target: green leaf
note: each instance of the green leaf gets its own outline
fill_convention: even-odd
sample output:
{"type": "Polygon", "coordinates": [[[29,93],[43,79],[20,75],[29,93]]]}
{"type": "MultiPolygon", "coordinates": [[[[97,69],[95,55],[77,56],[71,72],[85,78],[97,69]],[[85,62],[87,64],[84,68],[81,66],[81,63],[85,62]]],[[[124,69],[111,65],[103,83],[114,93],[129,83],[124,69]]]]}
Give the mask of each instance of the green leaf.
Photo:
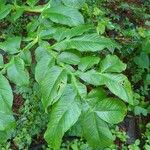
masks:
{"type": "Polygon", "coordinates": [[[94,112],[86,112],[82,118],[82,124],[83,130],[83,134],[86,139],[91,146],[96,149],[97,148],[103,148],[112,144],[113,142],[113,138],[111,133],[106,123],[98,117],[98,115],[94,112]]]}
{"type": "Polygon", "coordinates": [[[139,67],[145,69],[143,68],[149,69],[150,64],[149,57],[147,54],[143,53],[141,53],[140,56],[136,56],[134,59],[134,61],[139,67]]]}
{"type": "Polygon", "coordinates": [[[0,76],[0,104],[1,102],[0,109],[0,137],[2,142],[8,138],[9,138],[9,136],[12,132],[12,131],[15,126],[15,121],[11,110],[13,102],[13,95],[12,90],[8,81],[1,73],[0,76]]]}
{"type": "Polygon", "coordinates": [[[84,81],[88,83],[96,86],[103,85],[106,83],[106,82],[103,77],[101,73],[95,71],[95,70],[91,70],[86,72],[85,73],[79,72],[79,77],[84,81]]]}
{"type": "Polygon", "coordinates": [[[115,42],[107,38],[101,37],[100,38],[98,34],[85,34],[85,35],[77,37],[71,39],[67,39],[61,42],[54,45],[53,48],[60,51],[61,50],[72,49],[76,49],[82,52],[86,51],[90,51],[94,52],[96,51],[100,51],[106,48],[111,49],[117,48],[118,46],[115,42]]]}
{"type": "Polygon", "coordinates": [[[40,87],[42,95],[42,101],[45,109],[47,109],[47,107],[51,105],[57,101],[61,96],[63,93],[67,83],[67,74],[65,70],[60,67],[56,66],[54,66],[50,68],[45,75],[45,76],[41,82],[40,83],[40,87]]]}
{"type": "Polygon", "coordinates": [[[101,73],[97,72],[93,70],[91,70],[84,73],[79,73],[79,77],[86,82],[90,84],[98,86],[99,85],[106,85],[111,92],[116,95],[120,98],[126,102],[131,103],[129,104],[133,104],[133,95],[130,82],[128,81],[127,77],[122,74],[117,74],[101,73]]]}
{"type": "Polygon", "coordinates": [[[150,53],[150,38],[145,39],[142,43],[142,51],[143,51],[148,54],[150,53]]]}
{"type": "Polygon", "coordinates": [[[42,43],[35,51],[35,57],[37,62],[41,60],[43,58],[49,56],[50,58],[51,54],[50,56],[49,53],[47,51],[46,47],[50,45],[46,42],[46,43],[42,41],[42,43]],[[42,44],[43,44],[43,45],[42,46],[42,44]]]}
{"type": "Polygon", "coordinates": [[[88,56],[81,58],[81,60],[79,64],[78,65],[78,69],[82,71],[85,71],[91,68],[95,65],[99,63],[100,59],[99,57],[93,56],[88,56]]]}
{"type": "Polygon", "coordinates": [[[62,138],[65,132],[71,128],[77,121],[79,117],[81,112],[79,108],[78,103],[76,100],[76,97],[77,93],[73,90],[72,86],[68,85],[64,93],[60,99],[57,103],[53,105],[51,113],[50,121],[49,122],[48,127],[44,136],[48,144],[55,150],[59,150],[61,143],[62,138]]]}
{"type": "Polygon", "coordinates": [[[13,95],[12,90],[8,81],[4,76],[0,74],[0,98],[1,102],[0,109],[1,112],[10,112],[10,108],[12,107],[13,99],[13,95]]]}
{"type": "Polygon", "coordinates": [[[86,0],[62,0],[63,3],[67,6],[75,8],[81,8],[84,4],[86,0]]]}
{"type": "Polygon", "coordinates": [[[105,81],[106,81],[105,84],[111,92],[126,102],[128,102],[128,103],[133,105],[133,95],[131,87],[131,85],[128,79],[125,75],[121,74],[104,74],[102,75],[105,81]]]}
{"type": "Polygon", "coordinates": [[[20,54],[20,58],[24,60],[25,64],[30,65],[31,65],[32,61],[32,59],[31,52],[29,51],[22,51],[20,54]]]}
{"type": "Polygon", "coordinates": [[[87,89],[85,85],[80,82],[73,76],[71,78],[71,82],[73,86],[73,87],[76,91],[78,96],[84,99],[87,95],[87,89]]]}
{"type": "Polygon", "coordinates": [[[144,84],[146,85],[150,85],[150,74],[147,74],[144,80],[144,84]]]}
{"type": "Polygon", "coordinates": [[[125,64],[115,55],[107,55],[101,62],[101,67],[100,65],[101,69],[101,72],[118,72],[119,73],[125,70],[126,68],[126,64],[125,64]]]}
{"type": "Polygon", "coordinates": [[[107,97],[106,92],[104,91],[105,90],[100,87],[98,87],[93,89],[88,93],[88,95],[86,99],[88,103],[91,107],[95,107],[99,101],[103,100],[104,99],[107,97]]]}
{"type": "Polygon", "coordinates": [[[105,90],[99,87],[93,89],[88,93],[88,97],[86,98],[91,99],[93,99],[89,101],[94,101],[92,100],[97,99],[97,101],[101,100],[105,98],[106,98],[106,92],[104,91],[105,90]]]}
{"type": "Polygon", "coordinates": [[[25,66],[24,62],[21,58],[17,57],[15,57],[11,60],[11,64],[8,66],[7,71],[7,75],[10,80],[11,81],[16,84],[16,85],[21,86],[29,85],[29,74],[25,68],[25,66]]]}
{"type": "Polygon", "coordinates": [[[45,58],[41,58],[41,59],[37,64],[35,68],[35,78],[38,83],[39,83],[44,79],[46,74],[48,71],[48,69],[52,67],[55,63],[54,58],[50,56],[46,56],[45,58]]]}
{"type": "Polygon", "coordinates": [[[21,17],[24,11],[24,8],[20,7],[16,7],[15,9],[16,10],[11,13],[11,17],[10,18],[13,23],[19,18],[21,17]]]}
{"type": "Polygon", "coordinates": [[[10,54],[14,54],[18,52],[20,48],[21,40],[21,38],[19,37],[13,37],[9,38],[5,41],[4,42],[0,42],[0,48],[4,50],[4,51],[9,53],[10,54]]]}
{"type": "Polygon", "coordinates": [[[53,35],[54,39],[57,39],[55,40],[60,41],[64,39],[65,38],[69,39],[75,36],[77,36],[81,35],[86,32],[92,29],[94,27],[90,25],[84,25],[86,24],[82,25],[79,25],[70,29],[62,27],[60,28],[56,28],[56,31],[53,35]]]}
{"type": "Polygon", "coordinates": [[[12,8],[12,6],[8,4],[9,5],[4,5],[6,4],[2,1],[0,1],[0,20],[6,17],[10,12],[12,8]]]}
{"type": "Polygon", "coordinates": [[[35,52],[36,56],[36,58],[37,64],[35,68],[35,78],[38,83],[39,83],[44,79],[46,74],[51,67],[55,64],[55,60],[54,59],[51,55],[47,53],[46,48],[42,47],[38,47],[35,52]]]}
{"type": "Polygon", "coordinates": [[[0,143],[2,143],[2,144],[8,140],[10,137],[11,139],[11,136],[13,132],[16,125],[15,120],[12,114],[8,114],[6,113],[0,112],[0,139],[1,137],[0,143]]]}
{"type": "Polygon", "coordinates": [[[80,62],[80,58],[75,54],[70,52],[62,52],[58,57],[58,61],[64,62],[64,63],[76,65],[80,62]]]}
{"type": "Polygon", "coordinates": [[[107,99],[99,100],[99,101],[95,106],[94,111],[101,119],[111,124],[116,124],[122,121],[123,121],[125,114],[126,116],[127,110],[125,104],[118,99],[110,98],[105,98],[107,99]]]}
{"type": "Polygon", "coordinates": [[[84,23],[84,19],[80,12],[76,9],[68,7],[61,5],[53,7],[46,9],[43,13],[43,17],[48,18],[54,22],[57,23],[70,26],[77,26],[84,23]]]}

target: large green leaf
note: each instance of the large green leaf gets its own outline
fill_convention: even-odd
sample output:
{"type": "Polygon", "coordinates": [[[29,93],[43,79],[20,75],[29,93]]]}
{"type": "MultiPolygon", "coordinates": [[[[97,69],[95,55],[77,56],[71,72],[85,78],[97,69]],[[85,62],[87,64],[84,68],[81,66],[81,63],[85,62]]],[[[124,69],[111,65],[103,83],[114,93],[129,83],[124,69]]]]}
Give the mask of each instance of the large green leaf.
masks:
{"type": "Polygon", "coordinates": [[[122,74],[104,74],[102,75],[104,79],[105,80],[106,80],[105,84],[112,93],[113,93],[126,102],[130,103],[128,104],[133,104],[133,95],[131,85],[127,77],[122,74]]]}
{"type": "Polygon", "coordinates": [[[73,27],[70,29],[63,27],[59,28],[61,27],[57,28],[55,28],[55,32],[53,34],[54,39],[57,39],[55,40],[60,41],[64,39],[65,38],[69,39],[75,36],[77,36],[81,35],[86,32],[92,29],[94,27],[90,25],[88,25],[82,24],[84,25],[79,25],[75,27],[73,27]]]}
{"type": "Polygon", "coordinates": [[[21,42],[21,38],[19,37],[11,37],[9,38],[5,41],[4,42],[0,42],[0,48],[4,50],[4,51],[9,53],[10,54],[14,54],[18,52],[20,47],[21,42]]]}
{"type": "Polygon", "coordinates": [[[76,26],[84,23],[84,19],[80,12],[76,9],[68,7],[61,5],[53,7],[46,9],[43,13],[43,17],[48,18],[54,22],[57,23],[66,25],[71,26],[76,26]]]}
{"type": "Polygon", "coordinates": [[[40,83],[44,78],[48,70],[53,66],[54,66],[55,62],[55,60],[52,56],[52,55],[48,53],[47,48],[46,48],[48,43],[42,43],[44,44],[40,46],[36,49],[35,53],[37,64],[35,68],[35,78],[38,83],[40,83]]]}
{"type": "Polygon", "coordinates": [[[82,118],[82,127],[84,136],[88,142],[92,147],[96,149],[97,148],[103,148],[112,144],[113,142],[113,138],[111,133],[108,127],[107,123],[100,119],[96,113],[94,112],[86,112],[82,118]]]}
{"type": "Polygon", "coordinates": [[[106,48],[111,49],[117,48],[118,46],[115,42],[110,39],[102,37],[98,37],[100,36],[97,34],[86,34],[84,35],[70,39],[67,39],[61,42],[54,45],[53,48],[60,51],[61,50],[72,49],[76,49],[82,52],[87,51],[91,51],[93,52],[102,50],[106,48]]]}
{"type": "Polygon", "coordinates": [[[70,52],[62,52],[58,57],[58,59],[56,60],[63,62],[64,63],[76,65],[80,62],[80,58],[75,54],[70,52]]]}
{"type": "Polygon", "coordinates": [[[94,101],[92,100],[97,99],[97,101],[103,100],[103,99],[107,97],[106,94],[105,90],[103,88],[99,87],[95,88],[93,88],[88,94],[87,99],[90,101],[94,101]]]}
{"type": "Polygon", "coordinates": [[[55,102],[60,98],[63,93],[67,83],[67,74],[65,70],[60,67],[56,66],[54,66],[50,68],[45,75],[45,77],[43,79],[40,83],[40,87],[42,96],[42,100],[45,110],[49,106],[55,102]]]}
{"type": "Polygon", "coordinates": [[[115,55],[107,55],[101,62],[101,72],[119,72],[117,73],[124,71],[126,68],[126,64],[125,64],[115,55]]]}
{"type": "Polygon", "coordinates": [[[118,99],[110,98],[105,98],[107,99],[99,100],[99,101],[95,106],[94,111],[101,119],[111,124],[116,124],[122,121],[123,121],[124,117],[125,116],[127,111],[126,107],[124,103],[118,99]]]}
{"type": "Polygon", "coordinates": [[[50,117],[50,121],[49,122],[48,127],[45,134],[45,138],[47,142],[50,146],[51,147],[55,150],[59,150],[61,143],[62,138],[65,132],[69,129],[75,124],[79,117],[81,112],[80,111],[78,104],[76,100],[76,96],[77,94],[75,90],[73,90],[72,86],[67,86],[67,87],[64,93],[60,99],[57,103],[53,105],[50,117]]]}
{"type": "Polygon", "coordinates": [[[87,56],[82,58],[81,57],[80,63],[78,65],[78,69],[82,71],[85,71],[91,68],[95,65],[99,63],[100,59],[99,57],[93,56],[87,56]]]}
{"type": "Polygon", "coordinates": [[[133,95],[130,82],[128,80],[126,76],[122,74],[116,74],[104,73],[100,73],[93,70],[91,70],[84,73],[79,73],[80,78],[86,82],[90,84],[98,86],[99,85],[106,85],[112,93],[113,93],[126,102],[131,103],[129,104],[133,104],[133,95]]]}
{"type": "Polygon", "coordinates": [[[75,8],[81,8],[85,2],[87,0],[62,0],[63,3],[67,6],[75,8]]]}
{"type": "Polygon", "coordinates": [[[42,58],[41,59],[37,64],[35,70],[35,78],[38,83],[39,83],[44,79],[47,72],[49,68],[51,68],[54,64],[54,58],[49,56],[46,56],[42,58]]]}
{"type": "Polygon", "coordinates": [[[29,85],[29,74],[25,68],[25,66],[24,62],[21,58],[17,57],[13,57],[15,58],[12,58],[11,63],[8,67],[7,70],[7,75],[10,80],[11,81],[17,85],[20,86],[29,85]]]}
{"type": "Polygon", "coordinates": [[[103,85],[106,83],[106,82],[103,77],[101,73],[95,71],[95,70],[91,70],[84,73],[80,72],[79,73],[79,77],[83,80],[88,83],[96,86],[103,85]]]}
{"type": "Polygon", "coordinates": [[[107,97],[106,92],[105,90],[104,92],[104,89],[100,87],[98,87],[93,89],[88,93],[88,94],[86,99],[89,105],[94,108],[97,104],[98,102],[106,98],[107,97]]]}
{"type": "Polygon", "coordinates": [[[13,103],[13,95],[12,90],[7,79],[1,74],[0,75],[0,104],[1,102],[0,109],[0,139],[1,137],[0,143],[7,139],[11,135],[12,131],[15,126],[15,123],[14,118],[12,114],[11,108],[13,103]]]}

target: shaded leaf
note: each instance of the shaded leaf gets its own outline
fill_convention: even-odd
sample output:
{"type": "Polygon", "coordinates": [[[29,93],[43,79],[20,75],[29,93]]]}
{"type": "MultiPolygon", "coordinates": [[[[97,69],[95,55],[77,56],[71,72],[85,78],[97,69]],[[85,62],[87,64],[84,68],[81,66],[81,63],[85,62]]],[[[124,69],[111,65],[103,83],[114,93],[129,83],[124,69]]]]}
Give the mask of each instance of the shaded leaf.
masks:
{"type": "Polygon", "coordinates": [[[150,61],[149,60],[149,56],[147,54],[143,53],[141,53],[140,56],[136,56],[134,59],[134,61],[140,68],[144,68],[149,69],[150,61]]]}

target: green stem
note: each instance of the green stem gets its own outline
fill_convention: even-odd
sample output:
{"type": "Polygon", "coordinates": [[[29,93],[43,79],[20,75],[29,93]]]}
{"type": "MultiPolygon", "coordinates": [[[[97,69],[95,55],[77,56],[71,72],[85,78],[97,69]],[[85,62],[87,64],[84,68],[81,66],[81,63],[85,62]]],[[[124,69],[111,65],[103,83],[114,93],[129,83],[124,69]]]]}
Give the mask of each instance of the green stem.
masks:
{"type": "Polygon", "coordinates": [[[21,7],[25,10],[24,11],[36,13],[40,13],[45,9],[45,5],[43,6],[36,6],[32,8],[27,6],[26,6],[21,7]]]}

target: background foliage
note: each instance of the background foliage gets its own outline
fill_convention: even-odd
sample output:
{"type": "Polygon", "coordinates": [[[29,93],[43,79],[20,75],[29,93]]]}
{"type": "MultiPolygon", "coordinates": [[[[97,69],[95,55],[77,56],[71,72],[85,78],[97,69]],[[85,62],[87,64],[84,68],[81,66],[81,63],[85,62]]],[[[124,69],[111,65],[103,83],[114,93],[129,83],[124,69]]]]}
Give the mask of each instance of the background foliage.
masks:
{"type": "Polygon", "coordinates": [[[150,130],[149,119],[150,107],[149,103],[150,67],[149,57],[150,49],[150,32],[149,28],[150,24],[149,5],[149,1],[119,0],[80,0],[47,0],[43,1],[35,0],[14,0],[10,1],[4,0],[0,0],[0,86],[0,100],[1,104],[0,109],[0,146],[3,150],[14,149],[74,150],[115,150],[117,149],[128,150],[150,149],[150,130]]]}

